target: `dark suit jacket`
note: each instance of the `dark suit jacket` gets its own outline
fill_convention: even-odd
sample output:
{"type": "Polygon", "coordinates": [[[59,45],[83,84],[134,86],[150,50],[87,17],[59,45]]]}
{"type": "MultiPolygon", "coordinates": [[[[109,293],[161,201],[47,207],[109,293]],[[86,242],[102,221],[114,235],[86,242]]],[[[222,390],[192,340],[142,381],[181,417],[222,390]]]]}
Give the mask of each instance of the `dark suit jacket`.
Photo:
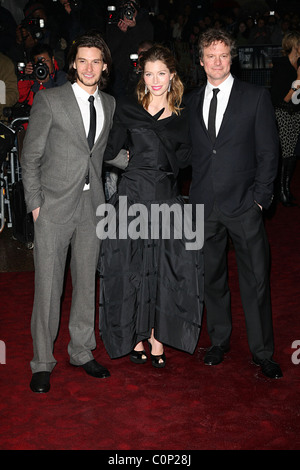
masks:
{"type": "Polygon", "coordinates": [[[273,183],[277,175],[279,147],[279,141],[274,112],[270,97],[269,91],[264,88],[243,82],[235,78],[229,100],[215,144],[212,143],[203,120],[202,111],[205,87],[193,91],[186,98],[185,102],[189,109],[190,129],[193,149],[192,160],[192,167],[193,173],[190,191],[190,203],[205,204],[205,218],[209,216],[215,201],[221,211],[228,216],[237,216],[249,209],[255,201],[265,208],[269,207],[273,198],[273,183]]]}

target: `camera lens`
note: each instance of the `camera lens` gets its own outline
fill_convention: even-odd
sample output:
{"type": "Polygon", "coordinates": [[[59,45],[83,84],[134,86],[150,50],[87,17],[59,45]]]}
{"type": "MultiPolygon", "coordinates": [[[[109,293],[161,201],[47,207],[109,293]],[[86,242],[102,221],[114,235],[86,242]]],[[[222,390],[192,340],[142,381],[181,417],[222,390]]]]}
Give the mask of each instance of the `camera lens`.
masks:
{"type": "Polygon", "coordinates": [[[34,71],[35,75],[38,80],[44,80],[47,76],[49,72],[49,68],[48,67],[45,63],[39,62],[34,66],[34,71]]]}

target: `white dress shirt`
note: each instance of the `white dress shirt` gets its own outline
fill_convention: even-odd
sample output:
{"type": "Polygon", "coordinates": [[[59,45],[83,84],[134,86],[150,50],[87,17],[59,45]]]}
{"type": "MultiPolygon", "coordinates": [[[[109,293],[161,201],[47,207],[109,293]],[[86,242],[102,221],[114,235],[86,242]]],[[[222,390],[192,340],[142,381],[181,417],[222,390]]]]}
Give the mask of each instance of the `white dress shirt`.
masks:
{"type": "MultiPolygon", "coordinates": [[[[80,109],[86,134],[88,136],[90,124],[90,104],[88,99],[91,95],[87,92],[75,82],[72,86],[76,99],[80,109]]],[[[102,106],[101,99],[98,92],[98,87],[93,95],[95,99],[94,104],[96,111],[96,127],[95,142],[100,134],[103,126],[104,120],[104,115],[102,106]]],[[[83,189],[85,190],[89,189],[89,183],[87,186],[86,183],[83,189]]]]}
{"type": "Polygon", "coordinates": [[[206,127],[208,127],[208,117],[210,104],[213,94],[212,89],[217,88],[220,90],[217,95],[216,125],[216,134],[217,136],[220,129],[224,114],[227,107],[234,79],[231,73],[224,82],[217,86],[213,86],[208,80],[206,86],[203,104],[203,117],[206,127]]]}

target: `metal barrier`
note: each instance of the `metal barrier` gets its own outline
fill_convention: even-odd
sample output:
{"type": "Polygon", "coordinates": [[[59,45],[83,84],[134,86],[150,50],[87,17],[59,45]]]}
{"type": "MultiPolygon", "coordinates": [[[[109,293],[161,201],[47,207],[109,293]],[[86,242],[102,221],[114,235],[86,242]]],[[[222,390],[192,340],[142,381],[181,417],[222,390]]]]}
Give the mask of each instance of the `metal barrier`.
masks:
{"type": "Polygon", "coordinates": [[[271,72],[274,58],[280,57],[282,54],[282,45],[248,45],[238,47],[238,58],[239,66],[238,75],[240,79],[254,84],[264,86],[269,88],[271,85],[271,72]]]}
{"type": "Polygon", "coordinates": [[[0,169],[0,185],[1,189],[0,200],[0,234],[6,225],[10,229],[12,226],[11,199],[10,195],[12,186],[15,182],[21,180],[20,150],[19,146],[20,146],[18,137],[23,128],[23,123],[28,121],[28,116],[23,118],[16,118],[8,125],[5,123],[1,122],[2,126],[6,127],[10,132],[14,134],[14,144],[10,150],[7,153],[6,159],[2,163],[0,169]]]}

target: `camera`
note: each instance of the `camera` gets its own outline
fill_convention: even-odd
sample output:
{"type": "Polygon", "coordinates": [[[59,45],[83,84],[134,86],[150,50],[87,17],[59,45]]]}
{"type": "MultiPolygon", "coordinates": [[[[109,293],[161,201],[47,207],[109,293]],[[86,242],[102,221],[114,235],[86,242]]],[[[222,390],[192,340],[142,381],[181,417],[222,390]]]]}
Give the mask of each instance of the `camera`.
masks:
{"type": "Polygon", "coordinates": [[[33,18],[25,18],[21,23],[21,27],[25,28],[34,38],[39,39],[43,38],[44,33],[43,32],[44,26],[45,28],[45,23],[43,19],[33,18]]]}
{"type": "Polygon", "coordinates": [[[17,65],[17,76],[18,80],[31,79],[44,80],[50,72],[49,68],[46,63],[45,64],[42,60],[38,60],[33,66],[33,73],[30,75],[26,75],[25,69],[27,65],[23,62],[18,62],[17,65]]]}
{"type": "Polygon", "coordinates": [[[138,54],[132,53],[134,54],[130,54],[130,58],[133,70],[137,70],[138,68],[138,54]]]}
{"type": "Polygon", "coordinates": [[[33,73],[34,77],[38,80],[44,80],[47,76],[49,73],[49,67],[44,62],[39,60],[38,62],[34,64],[33,69],[33,73]]]}
{"type": "Polygon", "coordinates": [[[127,19],[131,21],[134,17],[135,12],[139,10],[140,4],[139,6],[139,2],[135,1],[128,1],[124,0],[126,1],[122,1],[118,7],[111,5],[107,7],[108,15],[108,24],[116,24],[121,20],[127,19]]]}
{"type": "Polygon", "coordinates": [[[25,70],[26,64],[23,62],[18,62],[17,65],[17,78],[20,79],[24,79],[26,76],[25,70]]]}
{"type": "Polygon", "coordinates": [[[7,107],[3,108],[3,115],[8,118],[9,122],[17,118],[26,117],[30,116],[30,111],[31,107],[27,102],[23,103],[17,103],[11,107],[7,107]]]}

